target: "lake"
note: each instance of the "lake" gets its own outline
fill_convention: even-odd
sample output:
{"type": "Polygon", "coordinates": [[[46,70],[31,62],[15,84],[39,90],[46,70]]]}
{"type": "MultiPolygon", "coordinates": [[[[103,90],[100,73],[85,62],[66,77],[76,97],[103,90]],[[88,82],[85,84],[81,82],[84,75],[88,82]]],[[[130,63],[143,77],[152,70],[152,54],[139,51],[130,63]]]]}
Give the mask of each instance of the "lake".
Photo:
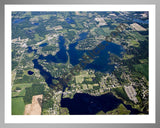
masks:
{"type": "Polygon", "coordinates": [[[107,112],[112,110],[116,108],[121,104],[123,104],[127,109],[131,111],[130,115],[131,114],[137,114],[142,113],[136,109],[133,108],[129,105],[125,105],[122,100],[116,98],[112,93],[108,93],[100,96],[92,96],[88,94],[82,93],[76,93],[73,98],[74,99],[66,98],[61,98],[61,107],[67,107],[70,115],[93,115],[99,112],[100,111],[107,112]]]}
{"type": "MultiPolygon", "coordinates": [[[[100,43],[104,44],[108,44],[104,49],[100,51],[100,52],[94,59],[94,61],[86,66],[85,69],[93,69],[96,71],[106,72],[110,72],[114,70],[114,65],[110,65],[109,62],[110,62],[109,57],[108,51],[117,55],[121,57],[122,56],[121,53],[123,51],[123,47],[120,45],[115,44],[110,42],[103,41],[100,43]]],[[[39,58],[33,60],[34,65],[34,69],[35,68],[40,70],[40,73],[44,78],[49,87],[50,87],[55,84],[52,83],[52,79],[58,79],[60,78],[55,78],[48,72],[44,70],[42,66],[38,63],[38,59],[45,60],[49,63],[51,62],[58,63],[67,63],[68,59],[67,52],[65,45],[64,46],[65,41],[64,37],[60,36],[59,39],[59,47],[60,49],[55,56],[49,55],[47,56],[39,55],[39,58]]],[[[78,50],[75,48],[78,43],[78,41],[82,40],[86,38],[88,34],[89,33],[85,32],[79,35],[80,38],[76,40],[76,42],[69,45],[69,49],[68,51],[70,58],[70,63],[74,66],[78,64],[79,64],[80,60],[84,54],[84,53],[91,52],[93,51],[91,50],[78,50]]],[[[30,47],[28,47],[28,52],[36,51],[34,50],[30,47]]],[[[45,45],[47,45],[45,42],[44,45],[42,47],[45,45]]]]}
{"type": "Polygon", "coordinates": [[[34,74],[34,72],[32,71],[28,71],[29,76],[30,75],[34,74]]]}
{"type": "Polygon", "coordinates": [[[48,62],[62,63],[66,63],[68,59],[68,57],[66,51],[66,47],[64,45],[65,41],[63,37],[61,35],[59,38],[59,46],[60,50],[57,52],[55,56],[52,56],[51,54],[47,56],[40,55],[38,59],[45,60],[48,62]]]}
{"type": "Polygon", "coordinates": [[[43,43],[38,46],[40,47],[44,47],[48,45],[48,43],[43,43]]]}
{"type": "MultiPolygon", "coordinates": [[[[119,56],[120,57],[122,56],[121,52],[125,51],[124,50],[122,46],[114,43],[103,41],[102,40],[101,44],[108,44],[105,49],[101,50],[101,51],[94,59],[94,61],[86,66],[85,69],[94,69],[96,71],[106,72],[110,72],[114,70],[114,65],[110,65],[109,62],[110,62],[109,57],[108,51],[119,56]]],[[[78,41],[82,40],[86,38],[88,33],[86,32],[79,34],[80,37],[76,42],[69,45],[69,49],[68,51],[70,58],[70,63],[74,66],[80,63],[80,60],[84,54],[85,53],[89,52],[93,52],[93,50],[78,50],[74,47],[76,47],[78,43],[78,41]]],[[[60,40],[59,45],[60,51],[54,56],[50,55],[46,56],[41,55],[40,54],[39,59],[46,60],[48,62],[62,63],[66,63],[68,60],[67,54],[66,51],[67,51],[65,46],[64,45],[65,41],[64,37],[60,36],[59,39],[60,40]]]]}

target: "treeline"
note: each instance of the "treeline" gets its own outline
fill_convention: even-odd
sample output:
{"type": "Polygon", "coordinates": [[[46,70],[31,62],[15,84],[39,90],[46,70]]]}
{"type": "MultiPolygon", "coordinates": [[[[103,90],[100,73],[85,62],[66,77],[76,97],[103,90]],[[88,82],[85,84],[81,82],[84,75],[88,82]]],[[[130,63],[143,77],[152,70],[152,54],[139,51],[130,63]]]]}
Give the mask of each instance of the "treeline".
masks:
{"type": "Polygon", "coordinates": [[[32,97],[35,95],[39,95],[44,93],[44,85],[43,85],[39,83],[35,83],[37,84],[32,84],[32,87],[26,88],[24,89],[26,90],[25,95],[23,99],[24,99],[24,103],[27,104],[31,104],[32,102],[32,97]]]}
{"type": "Polygon", "coordinates": [[[54,51],[58,48],[57,47],[49,45],[44,47],[43,46],[42,51],[54,51]]]}
{"type": "Polygon", "coordinates": [[[137,78],[139,73],[139,76],[143,77],[141,76],[143,76],[147,77],[145,78],[148,79],[148,62],[149,52],[148,45],[148,41],[140,41],[140,46],[136,48],[137,47],[130,47],[128,48],[130,49],[126,50],[127,54],[131,55],[132,53],[134,56],[134,57],[130,59],[124,60],[123,61],[123,65],[128,66],[129,68],[132,72],[133,73],[136,75],[137,74],[137,78]],[[146,62],[144,63],[146,64],[141,64],[140,60],[139,62],[140,59],[145,59],[148,61],[146,62]],[[137,68],[138,65],[139,68],[137,68]],[[136,64],[137,66],[135,66],[136,64]],[[138,72],[136,73],[134,72],[138,72]]]}
{"type": "Polygon", "coordinates": [[[128,97],[123,87],[118,87],[120,88],[112,88],[111,91],[115,92],[117,95],[118,96],[122,98],[127,101],[130,101],[131,103],[131,101],[128,97]]]}
{"type": "Polygon", "coordinates": [[[68,33],[67,31],[66,38],[68,38],[71,42],[75,37],[76,33],[73,31],[69,31],[68,33]]]}
{"type": "Polygon", "coordinates": [[[30,36],[32,35],[28,35],[26,32],[28,31],[23,29],[26,28],[32,27],[31,21],[30,23],[29,21],[29,17],[26,17],[23,21],[23,22],[13,24],[14,19],[15,20],[13,17],[12,22],[12,39],[20,37],[23,39],[26,38],[32,38],[30,36]]]}
{"type": "Polygon", "coordinates": [[[53,100],[53,94],[54,96],[53,91],[50,87],[48,91],[44,91],[43,99],[42,104],[42,110],[44,111],[46,109],[53,108],[54,101],[53,100]]]}
{"type": "MultiPolygon", "coordinates": [[[[16,79],[14,82],[14,84],[25,83],[32,83],[30,82],[36,83],[40,81],[34,76],[23,75],[22,79],[16,79]]],[[[20,75],[20,74],[19,73],[19,75],[20,75]]]]}
{"type": "Polygon", "coordinates": [[[95,83],[99,83],[101,80],[102,76],[106,75],[105,74],[101,72],[95,72],[95,78],[93,78],[93,82],[95,83]]]}
{"type": "Polygon", "coordinates": [[[18,62],[16,61],[12,61],[12,70],[13,70],[18,66],[18,62]]]}

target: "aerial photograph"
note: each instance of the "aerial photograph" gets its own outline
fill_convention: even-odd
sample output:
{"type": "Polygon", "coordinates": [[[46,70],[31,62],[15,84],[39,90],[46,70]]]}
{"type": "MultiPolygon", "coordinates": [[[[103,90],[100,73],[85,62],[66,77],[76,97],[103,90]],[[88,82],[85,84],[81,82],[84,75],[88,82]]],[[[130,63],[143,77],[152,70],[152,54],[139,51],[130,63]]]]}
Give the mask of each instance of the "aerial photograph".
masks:
{"type": "Polygon", "coordinates": [[[11,109],[12,115],[149,115],[149,30],[149,11],[12,11],[11,22],[12,27],[11,56],[12,54],[11,63],[12,64],[11,71],[11,109]]]}

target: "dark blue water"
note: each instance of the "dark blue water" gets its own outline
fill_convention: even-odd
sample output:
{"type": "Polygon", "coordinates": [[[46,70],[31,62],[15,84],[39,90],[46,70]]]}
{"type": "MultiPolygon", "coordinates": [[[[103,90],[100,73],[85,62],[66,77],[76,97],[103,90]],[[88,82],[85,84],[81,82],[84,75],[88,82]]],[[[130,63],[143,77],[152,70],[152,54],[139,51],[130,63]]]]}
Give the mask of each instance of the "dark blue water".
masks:
{"type": "Polygon", "coordinates": [[[149,20],[145,20],[135,19],[133,21],[138,23],[147,24],[149,23],[149,20]]]}
{"type": "Polygon", "coordinates": [[[44,43],[38,46],[42,47],[49,45],[47,44],[49,43],[44,43]]]}
{"type": "Polygon", "coordinates": [[[28,71],[29,76],[30,75],[34,74],[34,72],[32,71],[28,71]]]}
{"type": "MultiPolygon", "coordinates": [[[[110,52],[115,54],[121,57],[122,56],[121,53],[123,51],[123,47],[119,45],[112,43],[104,41],[100,43],[103,44],[108,44],[104,49],[100,51],[100,53],[96,56],[94,57],[94,61],[86,66],[85,69],[94,69],[96,71],[106,72],[110,72],[113,71],[114,67],[114,65],[109,65],[108,63],[110,62],[109,57],[108,51],[110,51],[110,52]]],[[[68,52],[70,56],[70,63],[74,66],[80,63],[80,60],[85,52],[89,55],[88,53],[93,53],[93,50],[79,50],[75,49],[75,48],[77,44],[76,42],[75,44],[71,44],[69,47],[70,50],[68,52]]]]}
{"type": "Polygon", "coordinates": [[[88,94],[82,93],[76,93],[73,98],[74,99],[66,98],[62,98],[61,101],[61,107],[67,107],[69,110],[69,114],[74,115],[92,115],[98,113],[100,111],[104,111],[105,113],[112,110],[116,108],[121,104],[123,104],[127,109],[131,111],[130,115],[131,114],[137,114],[142,113],[136,109],[131,109],[133,108],[129,105],[125,105],[122,100],[116,98],[112,93],[108,93],[100,96],[92,96],[88,94]]]}
{"type": "Polygon", "coordinates": [[[78,43],[78,41],[85,39],[86,39],[86,38],[88,34],[87,32],[84,32],[80,34],[79,37],[81,38],[77,39],[78,40],[74,43],[69,45],[69,50],[68,51],[70,58],[70,63],[74,66],[78,64],[80,60],[78,59],[82,58],[83,54],[87,51],[83,50],[78,50],[74,47],[76,47],[78,43]]]}
{"type": "Polygon", "coordinates": [[[66,18],[66,20],[65,18],[66,22],[70,24],[75,23],[75,21],[74,20],[70,18],[66,18]]]}
{"type": "MultiPolygon", "coordinates": [[[[109,44],[102,50],[101,50],[99,54],[94,58],[94,61],[86,66],[85,69],[93,69],[97,71],[105,72],[109,72],[113,71],[114,67],[114,65],[109,65],[108,63],[110,62],[109,57],[108,51],[117,55],[121,57],[122,56],[121,53],[123,51],[123,47],[120,45],[119,45],[109,42],[104,41],[100,43],[103,44],[109,44]]],[[[68,51],[70,58],[70,63],[74,66],[80,63],[80,60],[84,54],[85,53],[93,53],[93,50],[78,50],[74,47],[76,47],[78,43],[78,41],[82,40],[86,38],[88,34],[87,32],[86,32],[79,34],[80,38],[74,43],[69,45],[69,49],[68,51]]],[[[63,37],[61,35],[59,38],[60,42],[59,43],[60,51],[54,56],[50,55],[46,56],[41,55],[40,54],[39,59],[46,60],[48,62],[62,63],[66,63],[68,59],[66,52],[67,51],[65,46],[64,45],[65,41],[63,37]]]]}
{"type": "Polygon", "coordinates": [[[11,22],[14,24],[23,22],[25,19],[15,19],[11,22]]]}
{"type": "Polygon", "coordinates": [[[34,23],[34,25],[39,25],[39,23],[34,23]]]}
{"type": "Polygon", "coordinates": [[[41,75],[44,77],[45,81],[48,85],[50,87],[54,86],[52,82],[52,78],[53,79],[57,80],[57,78],[52,77],[50,73],[44,70],[42,66],[39,64],[37,59],[35,59],[32,61],[34,64],[34,68],[38,69],[39,70],[41,75]]]}
{"type": "Polygon", "coordinates": [[[46,56],[41,55],[40,54],[39,59],[45,60],[44,59],[48,62],[62,63],[66,63],[68,59],[68,57],[66,53],[66,47],[64,45],[65,41],[63,37],[61,35],[59,38],[59,43],[60,51],[58,52],[57,53],[55,56],[50,55],[46,56]]]}
{"type": "Polygon", "coordinates": [[[32,30],[28,30],[28,32],[32,32],[32,30]]]}

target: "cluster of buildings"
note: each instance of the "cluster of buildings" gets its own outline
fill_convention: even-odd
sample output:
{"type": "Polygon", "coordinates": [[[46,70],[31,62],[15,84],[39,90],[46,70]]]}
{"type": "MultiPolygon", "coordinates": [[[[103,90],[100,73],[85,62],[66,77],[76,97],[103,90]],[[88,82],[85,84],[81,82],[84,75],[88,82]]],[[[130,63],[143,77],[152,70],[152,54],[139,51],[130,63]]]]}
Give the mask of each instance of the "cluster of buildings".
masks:
{"type": "Polygon", "coordinates": [[[128,86],[124,86],[125,91],[130,100],[131,100],[135,103],[139,102],[138,101],[136,97],[137,94],[135,90],[132,85],[128,86]]]}

